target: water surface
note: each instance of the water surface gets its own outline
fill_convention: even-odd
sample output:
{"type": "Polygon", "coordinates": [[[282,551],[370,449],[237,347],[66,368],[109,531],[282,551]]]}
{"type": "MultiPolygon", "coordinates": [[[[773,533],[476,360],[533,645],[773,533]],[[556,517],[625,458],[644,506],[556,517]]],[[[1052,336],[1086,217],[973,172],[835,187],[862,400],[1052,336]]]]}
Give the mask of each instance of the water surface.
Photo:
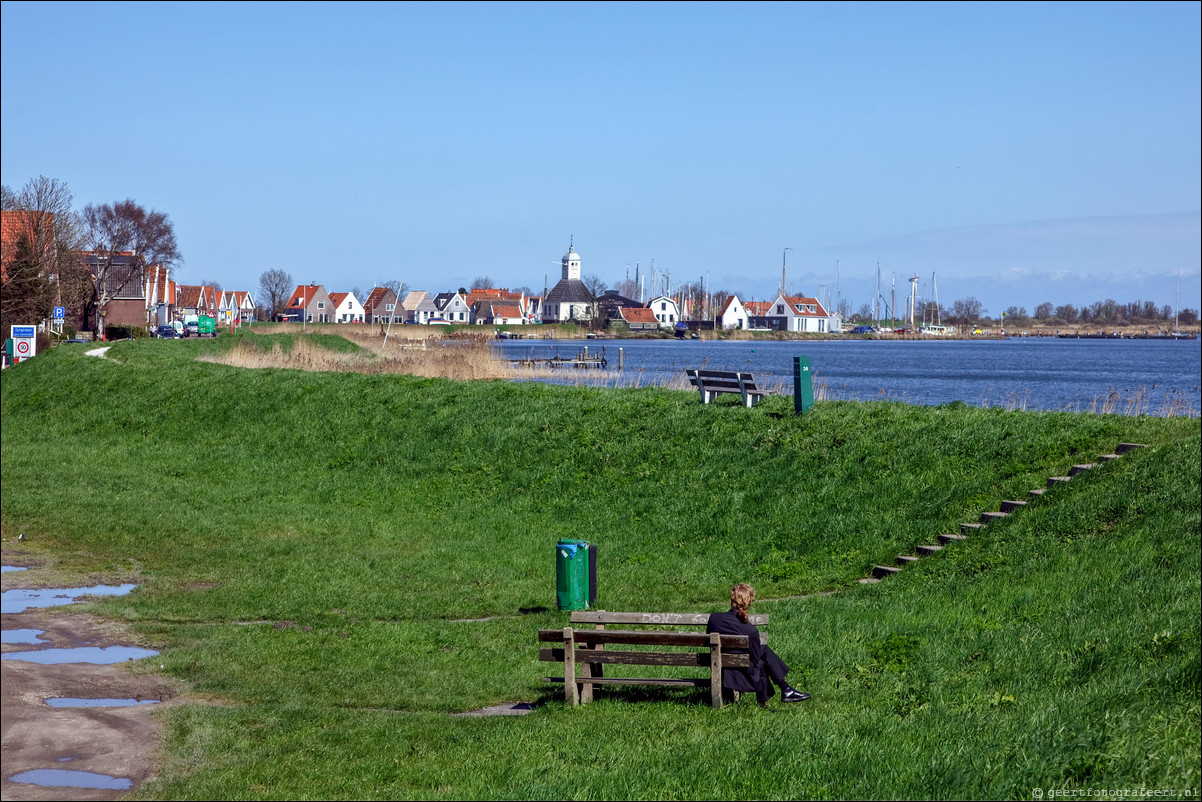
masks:
{"type": "Polygon", "coordinates": [[[43,786],[125,790],[133,786],[132,780],[97,773],[62,769],[37,769],[13,775],[10,779],[14,782],[43,786]]]}
{"type": "Polygon", "coordinates": [[[118,586],[98,585],[90,587],[68,588],[15,589],[0,593],[0,610],[4,613],[19,613],[30,609],[72,604],[80,597],[87,595],[117,596],[127,594],[135,588],[136,584],[123,584],[118,586]]]}
{"type": "Polygon", "coordinates": [[[927,406],[957,401],[978,405],[1044,410],[1107,411],[1132,414],[1197,413],[1202,406],[1202,341],[1090,340],[1047,338],[1013,338],[1004,340],[842,340],[774,341],[714,340],[498,341],[496,346],[506,359],[570,357],[587,346],[592,352],[604,345],[609,366],[605,371],[561,369],[553,381],[641,386],[683,382],[686,368],[749,371],[766,384],[792,393],[793,356],[809,356],[817,392],[835,400],[894,400],[927,406]],[[624,371],[616,371],[619,347],[623,351],[624,371]]]}

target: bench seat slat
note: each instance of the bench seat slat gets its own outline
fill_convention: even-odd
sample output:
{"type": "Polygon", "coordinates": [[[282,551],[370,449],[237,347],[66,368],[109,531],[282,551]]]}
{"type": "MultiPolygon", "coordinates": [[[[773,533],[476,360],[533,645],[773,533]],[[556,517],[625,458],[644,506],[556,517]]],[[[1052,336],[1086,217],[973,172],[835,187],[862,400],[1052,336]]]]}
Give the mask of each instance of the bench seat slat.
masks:
{"type": "MultiPolygon", "coordinates": [[[[577,663],[709,667],[711,655],[707,652],[638,652],[628,651],[576,649],[575,659],[577,663]]],[[[750,656],[745,653],[740,654],[722,653],[722,664],[724,668],[747,668],[750,664],[750,656]]],[[[565,650],[561,648],[540,649],[540,662],[564,662],[565,650]]]]}
{"type": "MultiPolygon", "coordinates": [[[[709,647],[709,635],[702,633],[654,631],[595,630],[581,629],[573,631],[573,636],[578,643],[596,644],[601,643],[690,647],[709,647]]],[[[721,639],[721,649],[749,649],[748,636],[722,634],[721,639]]],[[[539,630],[539,642],[562,642],[564,637],[563,630],[539,630]]]]}
{"type": "MultiPolygon", "coordinates": [[[[710,680],[706,678],[625,678],[600,677],[576,677],[575,682],[579,684],[595,685],[599,684],[618,685],[642,685],[675,686],[710,687],[710,680]]],[[[544,681],[550,682],[563,683],[565,677],[543,677],[544,681]]]]}
{"type": "MultiPolygon", "coordinates": [[[[638,624],[652,626],[707,626],[710,613],[635,612],[577,611],[571,613],[570,619],[572,623],[613,624],[638,624]]],[[[760,628],[769,624],[769,614],[750,614],[748,622],[760,628]]]]}

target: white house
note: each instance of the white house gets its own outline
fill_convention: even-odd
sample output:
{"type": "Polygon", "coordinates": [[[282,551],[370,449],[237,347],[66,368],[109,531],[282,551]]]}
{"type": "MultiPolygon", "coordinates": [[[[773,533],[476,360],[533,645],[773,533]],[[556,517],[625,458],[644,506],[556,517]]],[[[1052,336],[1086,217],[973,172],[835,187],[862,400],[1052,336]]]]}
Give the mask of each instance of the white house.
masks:
{"type": "Polygon", "coordinates": [[[333,320],[337,323],[364,323],[364,308],[357,300],[352,292],[335,292],[328,295],[335,310],[333,320]]]}
{"type": "Polygon", "coordinates": [[[737,296],[732,295],[727,300],[717,319],[717,325],[724,329],[736,329],[746,330],[750,328],[750,313],[737,296]]]}
{"type": "Polygon", "coordinates": [[[667,296],[660,296],[649,301],[647,306],[653,313],[661,328],[672,328],[681,318],[679,307],[673,299],[667,296]]]}
{"type": "Polygon", "coordinates": [[[471,309],[465,298],[458,292],[438,293],[434,300],[434,304],[437,308],[440,318],[450,323],[471,323],[471,309]]]}
{"type": "Polygon", "coordinates": [[[807,333],[841,332],[841,321],[837,315],[829,315],[818,299],[799,296],[787,296],[780,294],[770,307],[766,316],[774,329],[785,331],[807,333]]]}

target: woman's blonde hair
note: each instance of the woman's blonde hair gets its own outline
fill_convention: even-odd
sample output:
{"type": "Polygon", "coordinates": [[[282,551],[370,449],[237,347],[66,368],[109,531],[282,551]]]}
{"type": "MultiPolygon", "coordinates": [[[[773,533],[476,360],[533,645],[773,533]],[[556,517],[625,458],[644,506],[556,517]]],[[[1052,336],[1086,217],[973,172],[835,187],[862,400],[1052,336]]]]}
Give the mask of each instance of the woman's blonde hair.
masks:
{"type": "Polygon", "coordinates": [[[755,600],[756,594],[753,587],[744,583],[739,583],[732,588],[731,595],[731,604],[737,615],[742,622],[748,623],[748,609],[755,600]]]}

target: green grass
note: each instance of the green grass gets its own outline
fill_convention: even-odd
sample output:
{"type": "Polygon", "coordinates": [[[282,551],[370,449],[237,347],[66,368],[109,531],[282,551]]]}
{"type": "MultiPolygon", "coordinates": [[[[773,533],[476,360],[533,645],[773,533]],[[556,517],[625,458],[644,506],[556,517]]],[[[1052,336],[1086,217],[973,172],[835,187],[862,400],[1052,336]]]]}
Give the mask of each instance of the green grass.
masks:
{"type": "Polygon", "coordinates": [[[236,339],[212,342],[122,342],[101,361],[61,348],[3,373],[4,536],[21,530],[57,571],[142,582],[137,593],[95,607],[132,625],[164,654],[154,660],[195,692],[227,703],[163,710],[169,736],[162,776],[138,793],[156,798],[674,798],[1031,797],[1031,788],[1193,787],[1199,786],[1200,422],[875,403],[823,403],[801,418],[779,397],[747,411],[730,399],[702,407],[693,393],[237,369],[193,360],[236,339]],[[737,580],[756,584],[776,647],[814,700],[767,716],[748,703],[711,711],[697,692],[611,691],[586,708],[566,709],[536,658],[535,629],[564,625],[554,606],[554,542],[580,536],[600,543],[600,605],[608,609],[714,610],[737,580]],[[855,582],[881,564],[1110,449],[1123,440],[1151,446],[1084,475],[1018,514],[874,587],[855,582]],[[549,702],[533,715],[510,719],[460,719],[447,713],[518,699],[549,702]],[[832,588],[836,595],[785,600],[832,588]]]}

